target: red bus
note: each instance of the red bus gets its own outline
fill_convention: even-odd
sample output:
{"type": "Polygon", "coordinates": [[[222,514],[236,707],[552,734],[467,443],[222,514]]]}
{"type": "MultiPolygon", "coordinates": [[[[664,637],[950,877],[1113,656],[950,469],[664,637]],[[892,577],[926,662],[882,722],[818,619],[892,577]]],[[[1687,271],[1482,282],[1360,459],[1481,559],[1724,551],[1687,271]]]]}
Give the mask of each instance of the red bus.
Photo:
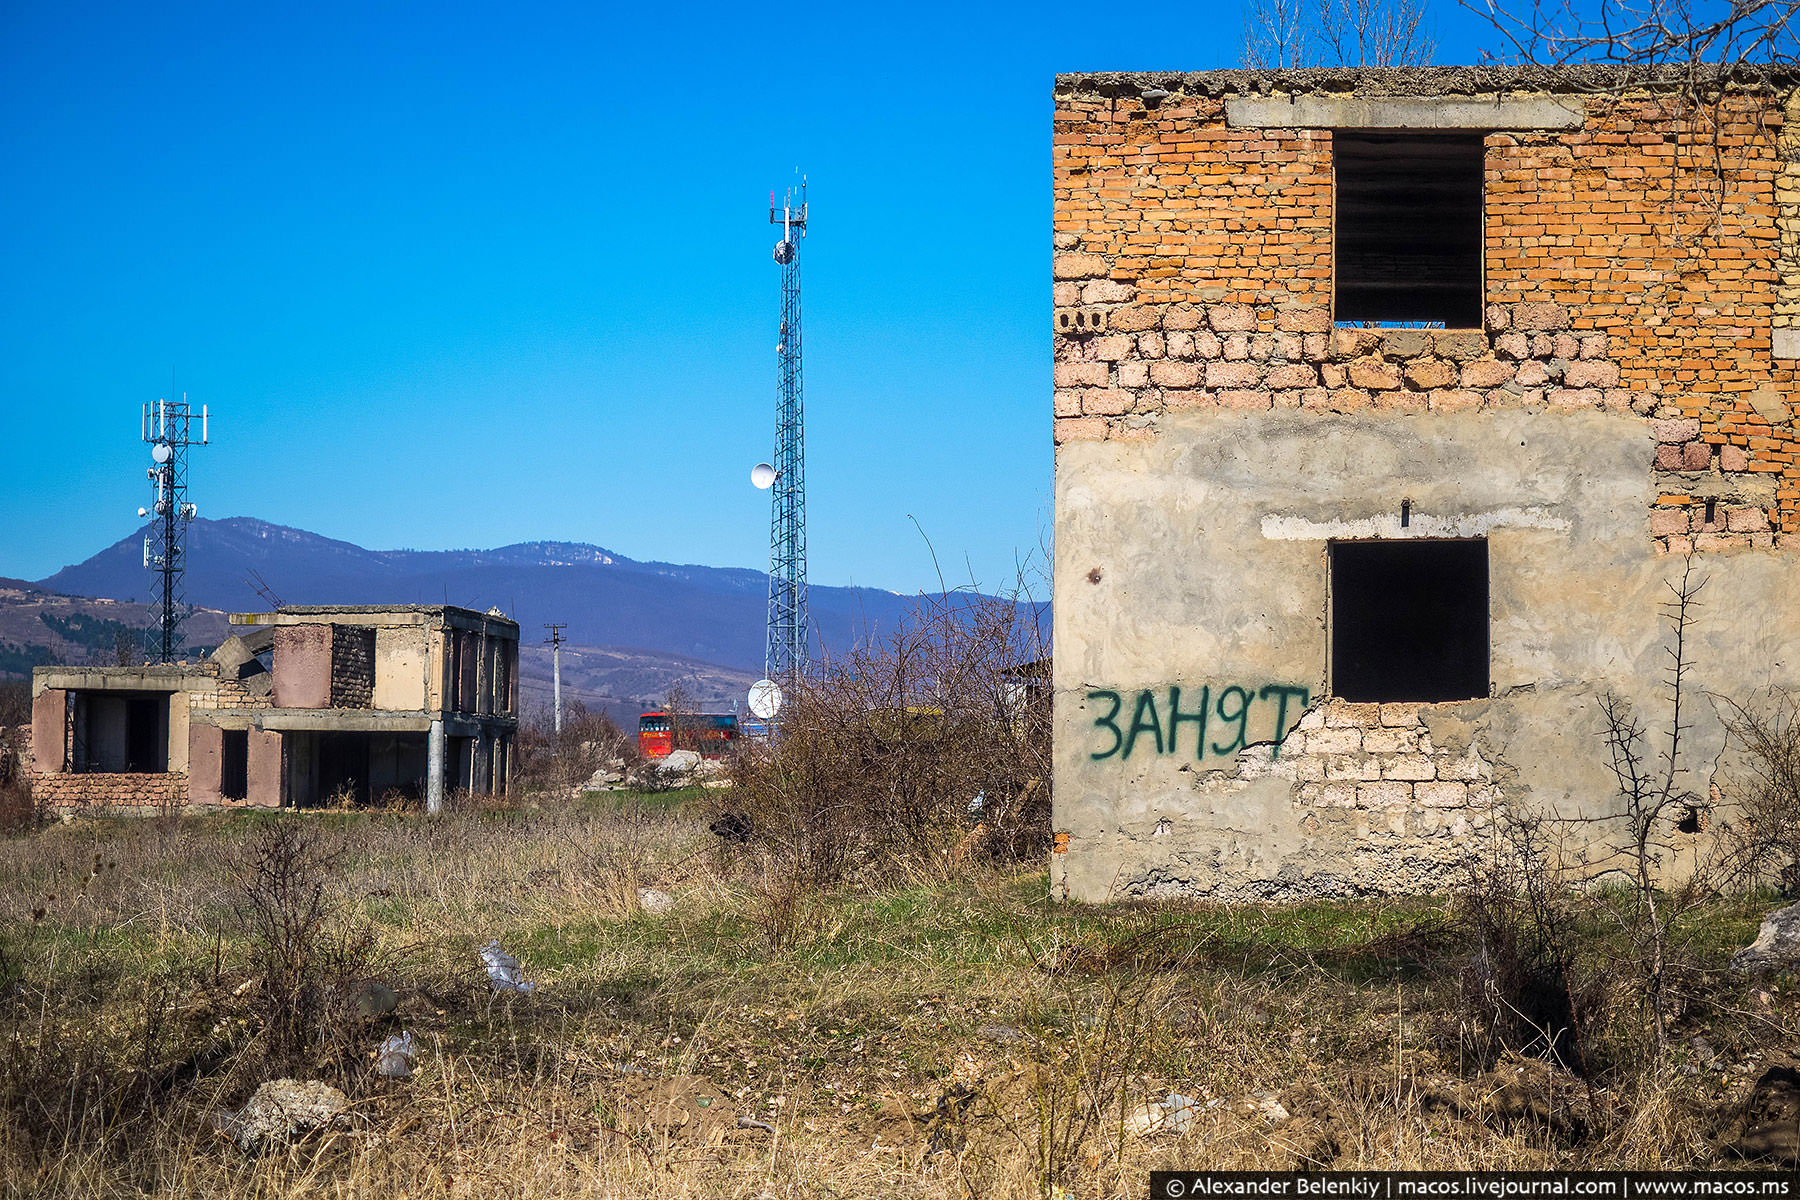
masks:
{"type": "Polygon", "coordinates": [[[674,722],[666,711],[641,713],[638,737],[640,752],[648,759],[664,758],[675,749],[695,750],[703,757],[715,759],[724,757],[740,733],[736,714],[681,714],[674,722]]]}

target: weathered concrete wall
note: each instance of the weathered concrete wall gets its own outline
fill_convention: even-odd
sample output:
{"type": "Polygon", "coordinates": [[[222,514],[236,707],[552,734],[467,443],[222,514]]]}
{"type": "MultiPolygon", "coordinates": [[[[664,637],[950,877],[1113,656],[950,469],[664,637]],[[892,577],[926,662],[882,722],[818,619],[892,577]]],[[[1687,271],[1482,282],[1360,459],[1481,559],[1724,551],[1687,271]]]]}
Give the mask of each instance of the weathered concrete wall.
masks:
{"type": "Polygon", "coordinates": [[[373,705],[376,709],[413,711],[422,711],[427,708],[428,630],[422,626],[380,627],[376,632],[373,705]]]}
{"type": "Polygon", "coordinates": [[[190,804],[202,806],[216,806],[224,802],[221,790],[221,780],[223,760],[223,732],[219,727],[195,721],[191,726],[188,742],[188,753],[190,788],[187,800],[190,804]]]}
{"type": "Polygon", "coordinates": [[[36,770],[45,773],[58,773],[64,767],[67,695],[65,689],[43,688],[35,692],[32,702],[32,753],[36,770]]]}
{"type": "Polygon", "coordinates": [[[248,737],[246,804],[259,807],[279,807],[284,801],[282,786],[282,733],[251,728],[248,737]]]}
{"type": "Polygon", "coordinates": [[[275,631],[273,703],[278,708],[325,708],[331,706],[332,662],[332,627],[324,624],[278,626],[275,631]]]}
{"type": "MultiPolygon", "coordinates": [[[[1081,899],[1176,890],[1239,898],[1438,889],[1501,802],[1573,816],[1605,811],[1613,796],[1595,698],[1604,689],[1626,696],[1653,722],[1668,631],[1659,608],[1683,563],[1647,538],[1653,428],[1631,414],[1514,412],[1423,414],[1374,421],[1326,414],[1187,411],[1162,415],[1149,442],[1067,443],[1058,452],[1055,604],[1056,828],[1070,837],[1054,861],[1057,891],[1081,899]],[[1377,534],[1387,537],[1484,536],[1489,554],[1492,699],[1444,705],[1320,705],[1328,693],[1328,540],[1377,534]]],[[[1723,725],[1702,694],[1739,695],[1770,684],[1800,685],[1800,605],[1771,602],[1800,595],[1800,555],[1741,552],[1701,556],[1695,569],[1708,580],[1690,634],[1694,659],[1691,764],[1711,764],[1723,743],[1723,725]]],[[[1708,778],[1685,781],[1705,795],[1708,778]]]]}

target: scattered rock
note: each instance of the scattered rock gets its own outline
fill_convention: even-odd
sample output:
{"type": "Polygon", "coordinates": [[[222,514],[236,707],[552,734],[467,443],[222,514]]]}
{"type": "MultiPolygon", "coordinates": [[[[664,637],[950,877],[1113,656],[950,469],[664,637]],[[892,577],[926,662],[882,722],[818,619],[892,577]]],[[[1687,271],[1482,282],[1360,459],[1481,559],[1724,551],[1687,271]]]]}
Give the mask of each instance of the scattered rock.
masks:
{"type": "Polygon", "coordinates": [[[976,1034],[983,1039],[1005,1045],[1015,1045],[1023,1043],[1026,1039],[1026,1035],[1015,1027],[997,1024],[988,1024],[980,1027],[976,1034]]]}
{"type": "Polygon", "coordinates": [[[674,897],[668,893],[654,888],[639,888],[637,893],[640,906],[646,913],[659,914],[671,910],[675,903],[674,897]]]}
{"type": "Polygon", "coordinates": [[[1731,961],[1732,968],[1740,970],[1753,970],[1790,965],[1800,962],[1800,904],[1794,904],[1774,911],[1765,916],[1755,941],[1735,954],[1731,961]]]}
{"type": "Polygon", "coordinates": [[[215,1114],[214,1127],[221,1135],[231,1137],[244,1152],[249,1153],[268,1146],[280,1145],[319,1129],[348,1126],[348,1098],[341,1090],[319,1081],[301,1081],[288,1078],[266,1082],[260,1086],[241,1111],[215,1114]]]}
{"type": "Polygon", "coordinates": [[[1800,1072],[1791,1066],[1776,1066],[1768,1069],[1758,1080],[1732,1133],[1727,1135],[1725,1150],[1744,1159],[1770,1160],[1789,1167],[1800,1166],[1800,1072]]]}
{"type": "Polygon", "coordinates": [[[675,750],[655,764],[655,770],[660,774],[666,776],[693,774],[704,760],[697,752],[690,750],[675,750]]]}
{"type": "Polygon", "coordinates": [[[378,981],[371,979],[365,981],[359,986],[356,996],[356,1010],[361,1017],[372,1020],[387,1016],[395,1011],[399,1004],[398,994],[378,981]]]}
{"type": "Polygon", "coordinates": [[[602,767],[594,772],[582,786],[580,790],[605,790],[618,787],[625,782],[625,774],[620,770],[608,767],[602,767]]]}

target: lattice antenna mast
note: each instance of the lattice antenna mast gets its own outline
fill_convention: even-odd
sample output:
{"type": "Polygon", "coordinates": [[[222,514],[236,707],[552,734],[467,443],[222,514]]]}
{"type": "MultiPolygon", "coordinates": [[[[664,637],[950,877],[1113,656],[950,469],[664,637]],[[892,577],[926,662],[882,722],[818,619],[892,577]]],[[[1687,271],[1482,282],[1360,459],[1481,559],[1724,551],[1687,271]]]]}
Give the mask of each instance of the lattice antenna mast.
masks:
{"type": "Polygon", "coordinates": [[[139,507],[138,516],[150,518],[150,531],[144,541],[144,566],[157,572],[158,602],[157,645],[152,649],[160,663],[175,662],[182,642],[180,626],[187,609],[184,586],[186,530],[198,511],[187,499],[187,452],[190,446],[208,444],[209,422],[206,406],[194,415],[184,395],[180,402],[160,400],[141,409],[141,438],[151,446],[152,464],[147,473],[153,487],[153,504],[147,508],[139,507]]]}
{"type": "Polygon", "coordinates": [[[808,218],[804,176],[798,189],[789,188],[779,209],[771,192],[770,221],[783,227],[783,236],[774,249],[774,258],[782,270],[782,312],[777,351],[779,375],[771,525],[771,545],[765,673],[768,678],[785,684],[806,672],[809,642],[806,572],[800,245],[805,236],[808,218]]]}

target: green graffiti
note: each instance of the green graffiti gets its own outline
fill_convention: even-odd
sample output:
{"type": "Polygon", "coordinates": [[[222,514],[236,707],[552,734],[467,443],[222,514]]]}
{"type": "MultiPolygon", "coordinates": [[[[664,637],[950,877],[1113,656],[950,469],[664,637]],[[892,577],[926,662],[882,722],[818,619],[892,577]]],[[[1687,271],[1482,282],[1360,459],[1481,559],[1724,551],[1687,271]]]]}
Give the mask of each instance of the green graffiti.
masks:
{"type": "Polygon", "coordinates": [[[1112,707],[1106,716],[1094,718],[1094,727],[1110,730],[1113,738],[1112,745],[1103,751],[1092,753],[1090,757],[1095,760],[1101,760],[1111,756],[1118,751],[1123,743],[1123,734],[1114,721],[1122,707],[1122,698],[1119,692],[1107,690],[1089,691],[1087,698],[1090,702],[1102,697],[1111,699],[1112,707]]]}
{"type": "Polygon", "coordinates": [[[1247,744],[1248,723],[1250,708],[1254,698],[1254,693],[1240,686],[1234,685],[1221,690],[1217,706],[1217,714],[1223,723],[1237,722],[1237,733],[1234,741],[1224,745],[1214,742],[1211,749],[1219,756],[1229,756],[1247,744]],[[1235,696],[1239,701],[1235,712],[1226,712],[1226,701],[1235,696]]]}
{"type": "Polygon", "coordinates": [[[1137,739],[1142,732],[1149,731],[1154,735],[1157,754],[1163,753],[1163,742],[1162,729],[1153,694],[1146,691],[1140,693],[1134,710],[1132,722],[1120,755],[1121,759],[1129,758],[1137,739]]]}
{"type": "Polygon", "coordinates": [[[1110,702],[1105,714],[1093,717],[1093,727],[1111,736],[1109,742],[1089,754],[1093,761],[1130,758],[1141,737],[1149,737],[1157,755],[1179,754],[1184,724],[1194,726],[1194,762],[1204,761],[1208,754],[1225,758],[1252,744],[1252,736],[1268,729],[1272,756],[1278,756],[1281,742],[1310,701],[1310,688],[1272,683],[1261,687],[1232,684],[1214,692],[1210,685],[1203,685],[1198,692],[1198,707],[1184,710],[1182,688],[1171,685],[1166,692],[1167,720],[1159,706],[1159,691],[1140,689],[1133,700],[1129,725],[1122,728],[1118,719],[1125,708],[1125,694],[1108,688],[1088,691],[1086,700],[1110,702]],[[1230,741],[1208,741],[1208,728],[1216,720],[1220,737],[1230,736],[1230,741]],[[1271,722],[1264,726],[1262,713],[1272,707],[1271,722]]]}
{"type": "Polygon", "coordinates": [[[1206,749],[1205,741],[1210,699],[1210,686],[1201,686],[1199,708],[1191,713],[1183,712],[1180,707],[1181,691],[1180,686],[1171,686],[1169,690],[1169,753],[1176,753],[1182,722],[1191,722],[1197,727],[1197,738],[1195,748],[1195,761],[1204,760],[1206,749]]]}

